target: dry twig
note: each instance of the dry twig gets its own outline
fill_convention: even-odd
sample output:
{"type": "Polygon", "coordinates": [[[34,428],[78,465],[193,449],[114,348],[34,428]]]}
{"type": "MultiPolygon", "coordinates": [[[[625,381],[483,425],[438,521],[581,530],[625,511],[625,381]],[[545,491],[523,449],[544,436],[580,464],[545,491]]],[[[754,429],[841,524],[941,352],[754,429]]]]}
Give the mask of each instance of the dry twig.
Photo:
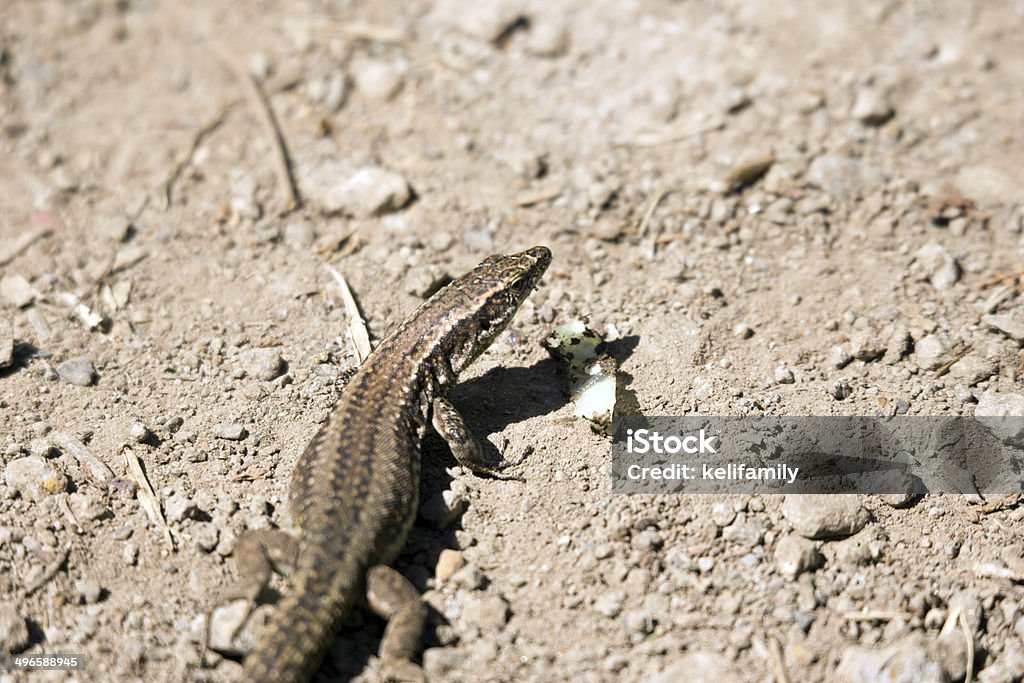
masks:
{"type": "Polygon", "coordinates": [[[163,210],[167,212],[171,203],[173,186],[186,166],[190,163],[197,148],[204,138],[222,125],[231,109],[237,105],[234,101],[223,107],[213,118],[195,131],[191,137],[188,145],[179,156],[170,170],[163,184],[163,210]]]}
{"type": "Polygon", "coordinates": [[[338,284],[349,321],[349,330],[356,352],[357,358],[360,364],[368,357],[372,349],[366,327],[350,289],[345,278],[333,268],[327,268],[338,284]]]}
{"type": "Polygon", "coordinates": [[[162,529],[170,553],[175,549],[174,541],[161,509],[159,501],[142,468],[139,459],[130,448],[124,448],[123,454],[127,470],[138,486],[138,498],[150,521],[162,529]]]}

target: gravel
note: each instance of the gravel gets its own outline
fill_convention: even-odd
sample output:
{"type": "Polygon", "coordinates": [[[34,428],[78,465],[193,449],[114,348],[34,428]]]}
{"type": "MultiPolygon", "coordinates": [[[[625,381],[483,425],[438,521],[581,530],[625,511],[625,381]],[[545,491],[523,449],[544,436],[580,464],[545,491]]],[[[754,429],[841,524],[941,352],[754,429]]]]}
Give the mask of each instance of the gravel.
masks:
{"type": "Polygon", "coordinates": [[[64,381],[71,384],[84,387],[92,385],[97,380],[97,374],[94,366],[91,360],[84,358],[70,359],[59,364],[56,369],[57,375],[64,381]]]}

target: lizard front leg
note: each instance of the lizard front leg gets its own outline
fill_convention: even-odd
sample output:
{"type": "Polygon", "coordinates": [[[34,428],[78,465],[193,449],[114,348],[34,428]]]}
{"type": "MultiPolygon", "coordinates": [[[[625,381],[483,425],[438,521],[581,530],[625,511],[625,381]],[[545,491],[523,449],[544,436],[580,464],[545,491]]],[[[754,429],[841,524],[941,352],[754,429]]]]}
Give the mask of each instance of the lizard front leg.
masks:
{"type": "Polygon", "coordinates": [[[467,427],[464,419],[454,406],[444,397],[436,397],[432,404],[432,425],[439,435],[446,441],[458,463],[478,476],[486,476],[499,479],[523,481],[520,476],[505,474],[499,469],[494,467],[485,460],[482,448],[467,427]]]}

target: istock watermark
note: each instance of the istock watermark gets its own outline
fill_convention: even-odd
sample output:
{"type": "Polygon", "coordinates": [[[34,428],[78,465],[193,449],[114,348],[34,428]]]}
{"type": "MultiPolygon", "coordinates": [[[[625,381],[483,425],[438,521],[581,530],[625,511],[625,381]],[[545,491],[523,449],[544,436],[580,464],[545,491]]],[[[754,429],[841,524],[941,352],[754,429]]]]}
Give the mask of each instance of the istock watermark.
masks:
{"type": "Polygon", "coordinates": [[[668,417],[625,416],[619,419],[613,442],[613,492],[624,493],[972,493],[988,494],[1015,493],[1024,491],[1024,417],[900,416],[885,418],[863,417],[722,417],[700,416],[668,417]]]}

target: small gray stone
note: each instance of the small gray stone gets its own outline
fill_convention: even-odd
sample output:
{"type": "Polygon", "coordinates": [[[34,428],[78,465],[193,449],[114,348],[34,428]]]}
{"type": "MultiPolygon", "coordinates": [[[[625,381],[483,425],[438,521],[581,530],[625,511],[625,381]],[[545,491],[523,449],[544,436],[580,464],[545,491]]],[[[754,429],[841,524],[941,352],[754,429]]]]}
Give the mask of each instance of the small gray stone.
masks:
{"type": "Polygon", "coordinates": [[[397,211],[403,208],[412,199],[412,191],[406,179],[399,174],[381,168],[371,167],[360,168],[340,184],[336,184],[327,190],[320,199],[324,209],[328,212],[351,215],[358,218],[365,218],[397,211]]]}
{"type": "Polygon", "coordinates": [[[434,647],[424,650],[422,656],[423,668],[430,680],[448,680],[451,673],[461,671],[471,655],[464,648],[452,647],[434,647]]]}
{"type": "Polygon", "coordinates": [[[949,371],[950,377],[962,380],[971,387],[989,378],[998,371],[998,363],[996,359],[983,357],[974,353],[970,353],[953,364],[949,371]]]}
{"type": "Polygon", "coordinates": [[[211,428],[211,432],[215,437],[227,440],[236,441],[240,441],[246,437],[247,431],[243,425],[236,423],[218,423],[211,428]]]}
{"type": "Polygon", "coordinates": [[[208,553],[213,551],[216,547],[219,541],[219,531],[215,525],[211,523],[202,523],[196,525],[192,532],[192,537],[198,548],[203,552],[208,553]]]}
{"type": "Polygon", "coordinates": [[[764,537],[765,531],[765,523],[759,518],[751,518],[736,522],[722,529],[722,536],[723,540],[739,545],[742,549],[750,549],[760,545],[764,537]]]}
{"type": "Polygon", "coordinates": [[[850,384],[844,379],[837,379],[829,382],[826,386],[826,392],[836,400],[843,400],[852,395],[853,390],[850,384]]]}
{"type": "Polygon", "coordinates": [[[894,115],[894,109],[885,98],[882,92],[874,88],[864,88],[859,91],[851,111],[853,118],[867,125],[874,126],[882,125],[894,115]]]}
{"type": "Polygon", "coordinates": [[[56,450],[52,442],[47,438],[37,438],[31,440],[28,445],[28,451],[30,455],[46,458],[50,457],[56,453],[56,450]]]}
{"type": "Polygon", "coordinates": [[[74,581],[74,588],[84,602],[90,604],[98,602],[102,593],[102,589],[99,583],[94,580],[88,579],[82,579],[74,581]]]}
{"type": "Polygon", "coordinates": [[[262,381],[271,381],[280,375],[284,369],[284,362],[276,348],[256,348],[245,351],[240,358],[241,365],[248,375],[262,381]]]}
{"type": "Polygon", "coordinates": [[[503,598],[496,596],[486,596],[481,598],[467,600],[462,615],[466,622],[478,628],[485,633],[500,630],[509,620],[509,605],[503,598]]]}
{"type": "Polygon", "coordinates": [[[614,618],[620,614],[624,606],[625,596],[623,592],[619,591],[611,591],[601,595],[595,600],[594,609],[599,613],[608,618],[614,618]]]}
{"type": "Polygon", "coordinates": [[[744,679],[725,655],[701,651],[683,654],[659,674],[645,678],[642,683],[676,683],[680,681],[698,680],[711,681],[718,683],[740,683],[744,679]]]}
{"type": "Polygon", "coordinates": [[[754,332],[750,326],[744,323],[739,323],[733,327],[733,336],[742,339],[748,339],[753,336],[754,332]]]}
{"type": "Polygon", "coordinates": [[[1024,417],[1024,394],[1017,394],[1001,393],[993,391],[986,391],[979,397],[977,406],[975,410],[975,417],[1024,417]]]}
{"type": "Polygon", "coordinates": [[[797,533],[806,538],[817,539],[845,537],[857,533],[870,521],[870,514],[861,504],[858,497],[854,495],[840,495],[816,494],[814,495],[787,495],[782,506],[782,513],[790,522],[797,533]]]}
{"type": "Polygon", "coordinates": [[[804,572],[815,569],[821,566],[823,559],[816,545],[809,540],[793,535],[787,535],[776,543],[774,553],[776,564],[780,574],[791,581],[804,572]]]}
{"type": "Polygon", "coordinates": [[[848,683],[944,683],[949,680],[941,665],[931,659],[922,634],[914,633],[888,647],[881,649],[860,646],[848,647],[843,653],[839,664],[835,672],[839,679],[848,683]]]}
{"type": "Polygon", "coordinates": [[[526,51],[535,56],[549,58],[554,58],[565,54],[568,48],[568,32],[564,23],[553,18],[530,26],[530,33],[526,45],[526,51]]]}
{"type": "Polygon", "coordinates": [[[778,365],[774,371],[774,378],[776,383],[781,384],[791,384],[795,383],[795,377],[793,371],[785,365],[778,365]]]}
{"type": "Polygon", "coordinates": [[[10,461],[5,468],[4,475],[6,485],[19,493],[23,499],[33,502],[40,502],[48,495],[64,492],[67,486],[67,477],[51,465],[44,458],[37,456],[28,456],[10,461]]]}
{"type": "Polygon", "coordinates": [[[129,437],[134,441],[138,443],[142,443],[153,437],[151,432],[142,422],[133,422],[129,429],[129,437]]]}
{"type": "Polygon", "coordinates": [[[655,625],[655,621],[645,610],[639,609],[627,611],[622,617],[622,625],[628,633],[644,636],[654,632],[655,625]]]}
{"type": "Polygon", "coordinates": [[[223,655],[237,657],[247,654],[254,644],[252,634],[246,634],[247,629],[242,628],[249,620],[250,605],[246,599],[238,599],[227,604],[216,607],[210,615],[207,647],[223,655]]]}
{"type": "Polygon", "coordinates": [[[940,290],[947,289],[956,283],[960,277],[961,271],[958,261],[948,253],[944,247],[936,242],[932,242],[918,249],[915,255],[917,262],[924,272],[927,278],[935,288],[940,290]]]}
{"type": "Polygon", "coordinates": [[[392,63],[376,60],[366,60],[357,63],[353,68],[354,81],[359,92],[369,99],[384,101],[392,99],[402,88],[404,84],[404,76],[402,70],[392,63]]]}
{"type": "Polygon", "coordinates": [[[861,331],[854,334],[850,341],[850,353],[857,360],[864,362],[871,362],[883,357],[886,352],[886,345],[884,341],[872,331],[861,331]]]}
{"type": "Polygon", "coordinates": [[[829,366],[836,369],[841,369],[847,365],[852,361],[852,357],[846,349],[842,346],[836,345],[829,351],[828,360],[829,366]]]}
{"type": "Polygon", "coordinates": [[[20,615],[16,603],[6,602],[0,602],[0,652],[12,654],[20,653],[28,647],[30,636],[25,618],[20,615]]]}
{"type": "Polygon", "coordinates": [[[1024,321],[1014,316],[1006,315],[986,315],[982,317],[982,322],[992,328],[1004,334],[1019,343],[1024,343],[1024,321]]]}
{"type": "Polygon", "coordinates": [[[286,244],[295,248],[302,249],[310,247],[315,241],[316,235],[313,226],[309,221],[302,219],[298,219],[290,222],[284,227],[283,234],[283,239],[286,244]]]}
{"type": "Polygon", "coordinates": [[[452,574],[451,579],[454,584],[470,590],[478,590],[484,587],[487,583],[487,579],[479,569],[471,564],[466,564],[452,574]]]}
{"type": "Polygon", "coordinates": [[[434,493],[420,508],[419,513],[420,518],[432,528],[443,531],[449,527],[462,515],[468,503],[462,496],[450,490],[434,493]]]}
{"type": "Polygon", "coordinates": [[[25,278],[19,275],[6,275],[0,281],[0,296],[12,305],[18,308],[22,308],[32,304],[39,293],[33,288],[25,278]]]}
{"type": "Polygon", "coordinates": [[[178,523],[187,518],[193,518],[199,513],[199,509],[194,502],[185,496],[177,493],[164,500],[164,512],[168,522],[173,524],[178,523]]]}
{"type": "Polygon", "coordinates": [[[471,37],[487,43],[495,43],[520,19],[520,12],[517,3],[506,0],[493,0],[482,2],[463,3],[456,0],[448,0],[437,4],[436,10],[443,18],[471,37]]]}
{"type": "Polygon", "coordinates": [[[946,360],[948,349],[948,343],[942,335],[934,334],[923,336],[915,345],[915,352],[917,364],[924,370],[935,370],[941,366],[946,360]]]}
{"type": "Polygon", "coordinates": [[[859,161],[851,158],[823,155],[815,158],[811,163],[807,173],[807,178],[810,183],[823,189],[834,197],[845,199],[852,199],[863,194],[867,186],[867,179],[859,161]]]}
{"type": "Polygon", "coordinates": [[[88,386],[94,383],[97,377],[95,368],[91,360],[84,358],[70,359],[59,364],[56,369],[57,375],[64,381],[77,386],[88,386]]]}

